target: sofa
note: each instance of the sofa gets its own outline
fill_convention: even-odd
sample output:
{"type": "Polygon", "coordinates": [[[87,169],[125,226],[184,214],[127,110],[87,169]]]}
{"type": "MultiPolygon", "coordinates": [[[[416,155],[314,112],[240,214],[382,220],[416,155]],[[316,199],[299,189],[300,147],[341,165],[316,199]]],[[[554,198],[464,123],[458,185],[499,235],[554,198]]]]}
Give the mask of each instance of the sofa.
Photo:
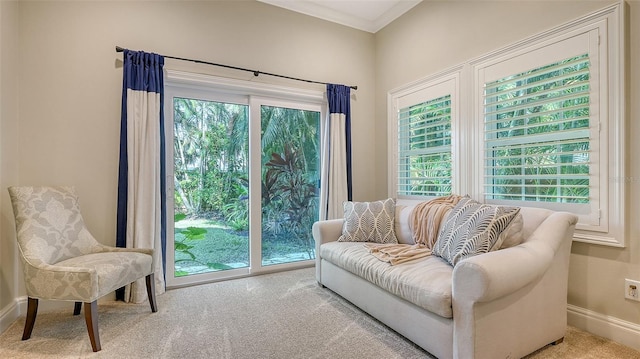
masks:
{"type": "MultiPolygon", "coordinates": [[[[315,222],[312,229],[316,245],[316,279],[320,285],[333,291],[438,358],[520,358],[544,346],[561,342],[565,335],[567,315],[567,287],[570,250],[577,217],[573,214],[538,208],[520,207],[521,225],[518,241],[510,246],[495,248],[488,252],[465,257],[453,265],[438,255],[428,255],[418,259],[395,265],[383,261],[371,254],[365,243],[350,241],[338,241],[346,227],[344,218],[315,222]]],[[[393,228],[398,243],[412,245],[414,241],[412,229],[408,222],[417,202],[396,203],[394,199],[393,228]]]]}

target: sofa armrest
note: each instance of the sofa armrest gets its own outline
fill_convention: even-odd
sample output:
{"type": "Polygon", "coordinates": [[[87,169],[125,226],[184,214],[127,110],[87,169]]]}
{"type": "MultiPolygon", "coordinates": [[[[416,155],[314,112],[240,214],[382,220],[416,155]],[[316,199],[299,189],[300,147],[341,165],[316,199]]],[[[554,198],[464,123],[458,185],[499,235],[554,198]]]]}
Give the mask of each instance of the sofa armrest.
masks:
{"type": "Polygon", "coordinates": [[[460,261],[453,270],[452,302],[454,319],[454,357],[471,358],[521,357],[545,345],[562,338],[566,329],[566,307],[568,274],[571,244],[577,216],[563,212],[554,212],[541,222],[531,235],[521,245],[476,256],[460,261]]]}
{"type": "Polygon", "coordinates": [[[330,220],[318,221],[313,224],[312,229],[312,234],[315,241],[316,271],[316,278],[318,283],[322,284],[321,277],[321,263],[320,246],[324,243],[337,241],[341,234],[344,221],[344,219],[332,219],[330,220]]]}
{"type": "Polygon", "coordinates": [[[453,297],[467,301],[480,302],[490,301],[518,290],[544,275],[553,260],[564,241],[571,241],[577,218],[572,214],[561,212],[555,212],[547,218],[526,242],[517,246],[472,257],[458,263],[453,272],[453,297]]]}
{"type": "Polygon", "coordinates": [[[315,222],[312,227],[312,234],[317,246],[324,243],[335,241],[339,238],[342,233],[342,228],[344,219],[334,219],[330,220],[319,221],[315,222]]]}
{"type": "Polygon", "coordinates": [[[458,263],[453,272],[453,296],[464,301],[479,302],[487,302],[516,291],[536,279],[541,277],[549,266],[554,254],[551,248],[544,243],[535,242],[533,243],[525,243],[518,246],[473,257],[458,263]]]}

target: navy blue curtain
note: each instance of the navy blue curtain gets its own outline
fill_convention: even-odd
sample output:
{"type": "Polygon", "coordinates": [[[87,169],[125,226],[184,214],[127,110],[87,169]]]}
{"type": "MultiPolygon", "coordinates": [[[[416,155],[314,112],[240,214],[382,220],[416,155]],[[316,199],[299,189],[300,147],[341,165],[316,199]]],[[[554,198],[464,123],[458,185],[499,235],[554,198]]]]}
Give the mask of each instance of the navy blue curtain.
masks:
{"type": "MultiPolygon", "coordinates": [[[[123,50],[123,81],[121,111],[120,151],[119,164],[117,212],[116,246],[121,247],[127,247],[127,212],[129,197],[129,167],[130,155],[128,145],[129,141],[128,136],[128,110],[127,106],[128,96],[131,91],[158,94],[160,98],[159,114],[157,116],[159,123],[160,159],[160,210],[161,220],[160,236],[161,248],[154,248],[160,252],[163,265],[166,269],[166,199],[165,195],[166,189],[166,177],[165,158],[166,148],[164,132],[164,92],[163,73],[164,57],[160,55],[139,51],[123,50]]],[[[125,290],[122,288],[116,291],[117,299],[124,299],[125,290]]]]}
{"type": "Polygon", "coordinates": [[[348,200],[352,202],[352,148],[351,139],[350,92],[351,88],[349,86],[336,84],[327,84],[327,97],[330,113],[340,113],[345,115],[346,119],[345,125],[346,147],[346,162],[347,186],[348,200]]]}

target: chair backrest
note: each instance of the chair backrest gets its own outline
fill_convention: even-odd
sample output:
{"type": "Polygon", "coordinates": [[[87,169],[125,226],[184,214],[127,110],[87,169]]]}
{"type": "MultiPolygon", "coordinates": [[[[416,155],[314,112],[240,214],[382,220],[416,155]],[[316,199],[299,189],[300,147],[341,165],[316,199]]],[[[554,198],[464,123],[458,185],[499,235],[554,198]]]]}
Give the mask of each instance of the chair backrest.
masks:
{"type": "Polygon", "coordinates": [[[73,187],[9,187],[9,193],[11,198],[15,219],[18,243],[23,259],[32,265],[53,264],[74,257],[92,252],[94,247],[99,244],[86,228],[80,212],[77,196],[73,187]]]}

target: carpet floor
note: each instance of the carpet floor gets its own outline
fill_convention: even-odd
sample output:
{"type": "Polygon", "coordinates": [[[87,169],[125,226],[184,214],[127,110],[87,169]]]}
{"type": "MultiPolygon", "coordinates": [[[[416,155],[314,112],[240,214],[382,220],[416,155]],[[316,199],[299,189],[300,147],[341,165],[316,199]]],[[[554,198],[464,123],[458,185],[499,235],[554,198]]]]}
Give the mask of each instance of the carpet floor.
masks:
{"type": "MultiPolygon", "coordinates": [[[[327,289],[320,288],[315,281],[313,268],[303,269],[171,290],[158,297],[158,313],[151,313],[148,304],[131,305],[120,302],[104,302],[98,306],[102,351],[92,353],[83,316],[72,316],[72,303],[67,311],[44,312],[38,315],[31,339],[21,342],[24,318],[19,319],[0,335],[0,358],[227,358],[231,359],[258,358],[386,358],[433,358],[431,355],[327,289]]],[[[544,347],[526,358],[640,358],[640,352],[569,326],[564,342],[558,345],[544,347]]]]}

